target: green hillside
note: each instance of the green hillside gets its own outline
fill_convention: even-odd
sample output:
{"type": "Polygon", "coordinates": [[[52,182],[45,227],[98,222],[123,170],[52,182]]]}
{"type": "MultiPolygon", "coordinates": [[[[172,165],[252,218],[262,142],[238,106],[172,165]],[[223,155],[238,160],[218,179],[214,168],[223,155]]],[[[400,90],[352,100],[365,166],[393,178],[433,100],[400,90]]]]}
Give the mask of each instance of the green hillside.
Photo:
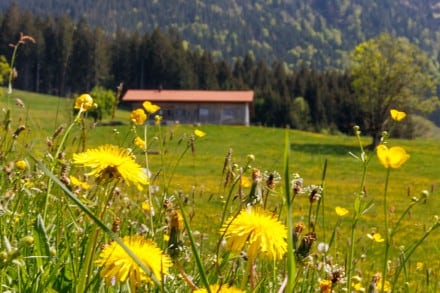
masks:
{"type": "MultiPolygon", "coordinates": [[[[177,190],[181,188],[187,192],[194,186],[203,189],[206,194],[221,193],[222,168],[227,151],[232,150],[234,163],[245,164],[248,153],[255,155],[256,161],[252,165],[262,170],[283,172],[284,130],[279,128],[206,125],[197,127],[208,134],[198,142],[195,148],[194,157],[189,151],[176,168],[173,183],[171,188],[177,190]]],[[[324,161],[328,159],[328,171],[327,180],[328,196],[333,198],[335,204],[344,205],[358,188],[362,169],[359,163],[349,153],[359,154],[360,150],[355,136],[329,135],[292,130],[290,134],[292,157],[290,170],[300,173],[309,184],[319,184],[324,161]]],[[[46,138],[51,136],[60,125],[67,125],[73,121],[72,111],[73,101],[69,99],[20,91],[14,91],[11,98],[13,120],[26,125],[27,129],[21,139],[25,140],[30,139],[41,153],[46,147],[46,138]],[[25,108],[15,105],[15,98],[21,99],[25,104],[25,108]]],[[[421,138],[413,140],[391,140],[390,144],[404,146],[412,156],[404,168],[396,172],[391,193],[397,205],[405,204],[409,198],[405,195],[408,189],[415,193],[425,189],[435,189],[439,183],[438,170],[440,163],[440,151],[437,138],[421,138]]],[[[135,148],[132,141],[133,134],[129,126],[129,110],[118,110],[113,123],[108,117],[96,126],[91,118],[86,120],[84,125],[87,131],[86,147],[91,148],[103,144],[120,144],[135,148]]],[[[166,160],[169,174],[187,145],[181,141],[188,137],[196,127],[191,125],[163,126],[161,134],[166,142],[166,160]]],[[[368,192],[373,197],[380,197],[383,187],[383,168],[371,154],[372,160],[369,166],[367,185],[368,192]]],[[[157,142],[158,130],[151,125],[148,134],[151,140],[152,155],[150,164],[152,169],[159,169],[163,159],[157,154],[161,150],[157,142]]],[[[82,126],[78,123],[68,141],[74,151],[78,149],[82,126]]],[[[366,146],[371,142],[369,137],[364,137],[362,141],[366,146]]],[[[1,101],[0,106],[5,107],[5,101],[1,101]]],[[[431,206],[433,212],[437,210],[435,206],[431,206]]]]}

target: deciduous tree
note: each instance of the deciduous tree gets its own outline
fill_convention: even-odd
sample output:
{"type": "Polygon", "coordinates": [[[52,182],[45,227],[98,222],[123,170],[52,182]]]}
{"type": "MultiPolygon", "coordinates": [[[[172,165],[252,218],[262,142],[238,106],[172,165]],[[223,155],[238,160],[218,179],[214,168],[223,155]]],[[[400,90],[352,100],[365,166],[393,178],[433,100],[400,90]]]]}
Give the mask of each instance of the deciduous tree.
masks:
{"type": "Polygon", "coordinates": [[[413,113],[430,113],[437,107],[439,102],[438,97],[434,96],[436,83],[436,78],[432,62],[416,45],[412,44],[405,38],[400,37],[396,38],[384,33],[376,38],[363,42],[355,48],[351,55],[350,71],[353,79],[352,85],[357,95],[358,104],[363,114],[368,133],[372,136],[374,145],[378,144],[386,124],[390,109],[394,108],[413,113]]]}

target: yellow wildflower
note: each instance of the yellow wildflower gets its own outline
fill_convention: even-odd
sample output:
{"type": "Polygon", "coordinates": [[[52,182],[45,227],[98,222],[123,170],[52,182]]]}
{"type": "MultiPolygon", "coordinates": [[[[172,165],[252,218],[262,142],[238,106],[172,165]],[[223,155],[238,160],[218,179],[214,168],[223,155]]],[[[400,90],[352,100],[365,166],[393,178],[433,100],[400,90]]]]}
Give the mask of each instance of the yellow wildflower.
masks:
{"type": "Polygon", "coordinates": [[[402,120],[406,117],[406,113],[401,111],[399,111],[395,109],[391,109],[390,112],[391,118],[396,121],[398,122],[402,120]]]}
{"type": "Polygon", "coordinates": [[[339,216],[341,216],[341,217],[346,215],[346,213],[347,215],[349,211],[346,209],[339,206],[338,205],[335,209],[336,214],[339,216]]]}
{"type": "Polygon", "coordinates": [[[146,101],[142,104],[144,108],[147,112],[147,113],[152,114],[160,110],[160,106],[150,103],[152,102],[146,101]]]}
{"type": "Polygon", "coordinates": [[[148,184],[148,177],[141,167],[136,163],[128,149],[121,148],[113,145],[104,145],[94,149],[90,149],[85,152],[73,155],[73,163],[79,165],[92,168],[92,171],[87,174],[89,175],[93,175],[99,178],[121,178],[127,182],[135,185],[140,190],[142,190],[142,185],[148,184]]]}
{"type": "Polygon", "coordinates": [[[83,94],[76,98],[74,106],[74,109],[82,109],[85,111],[95,106],[93,102],[93,98],[88,94],[83,94]]]}
{"type": "Polygon", "coordinates": [[[139,108],[135,110],[133,110],[130,114],[130,120],[136,125],[143,125],[145,121],[147,118],[147,116],[144,110],[140,108],[139,108]]]}
{"type": "Polygon", "coordinates": [[[416,265],[416,270],[420,271],[421,270],[422,270],[424,266],[423,262],[417,262],[416,265]]]}
{"type": "Polygon", "coordinates": [[[381,144],[381,145],[377,146],[376,150],[377,156],[381,164],[386,168],[398,168],[404,163],[405,163],[410,156],[406,152],[403,148],[397,146],[389,148],[385,145],[381,144]]]}
{"type": "Polygon", "coordinates": [[[319,286],[320,284],[320,292],[323,293],[331,293],[332,291],[332,282],[331,280],[323,279],[325,280],[321,280],[319,286]]]}
{"type": "Polygon", "coordinates": [[[134,140],[134,144],[139,148],[143,150],[147,149],[146,148],[146,142],[144,140],[137,136],[134,140]]]}
{"type": "Polygon", "coordinates": [[[15,162],[15,166],[19,169],[23,171],[24,170],[26,170],[28,165],[26,161],[24,160],[19,160],[15,162]]]}
{"type": "MultiPolygon", "coordinates": [[[[391,292],[391,285],[389,281],[385,280],[384,285],[383,293],[384,292],[391,292]]],[[[382,292],[382,282],[378,282],[377,287],[378,291],[381,292],[382,292]]]]}
{"type": "MultiPolygon", "coordinates": [[[[215,284],[209,286],[211,292],[222,293],[238,293],[245,292],[233,286],[230,286],[226,284],[222,285],[215,284]]],[[[195,293],[204,293],[209,292],[204,288],[200,289],[198,289],[192,292],[195,293]]]]}
{"type": "Polygon", "coordinates": [[[248,208],[242,210],[238,216],[229,218],[219,232],[224,234],[227,241],[226,245],[227,249],[236,252],[241,252],[247,245],[247,255],[250,259],[254,259],[259,255],[275,260],[281,259],[287,250],[287,245],[286,241],[287,235],[287,228],[271,214],[262,209],[256,208],[248,208]]]}
{"type": "Polygon", "coordinates": [[[357,292],[364,292],[365,290],[365,288],[361,285],[363,284],[359,282],[357,283],[352,283],[352,288],[357,292]]]}
{"type": "MultiPolygon", "coordinates": [[[[108,286],[113,280],[117,283],[123,283],[127,278],[133,288],[139,287],[144,282],[154,283],[146,273],[126,252],[118,243],[114,241],[100,252],[99,258],[95,263],[102,268],[100,276],[106,280],[108,286]]],[[[127,236],[121,239],[127,247],[135,254],[150,271],[158,281],[161,281],[163,275],[167,275],[172,263],[171,259],[153,242],[141,236],[127,236]]]]}
{"type": "Polygon", "coordinates": [[[161,115],[155,115],[155,124],[156,126],[160,125],[161,122],[163,118],[161,115]]]}
{"type": "Polygon", "coordinates": [[[206,133],[198,129],[196,129],[195,128],[194,133],[197,137],[201,137],[200,138],[205,136],[206,134],[206,133]]]}
{"type": "Polygon", "coordinates": [[[371,233],[367,234],[367,237],[372,240],[379,243],[384,242],[384,240],[381,235],[382,234],[376,233],[371,233]]]}
{"type": "Polygon", "coordinates": [[[241,181],[240,183],[241,187],[246,188],[251,187],[252,183],[252,181],[249,177],[243,176],[241,177],[241,181]]]}
{"type": "Polygon", "coordinates": [[[149,202],[147,201],[143,201],[145,202],[142,202],[141,206],[142,208],[145,212],[149,212],[151,210],[151,206],[149,202]]]}
{"type": "Polygon", "coordinates": [[[69,177],[70,181],[70,185],[75,186],[81,187],[82,189],[87,190],[91,187],[90,186],[87,182],[84,182],[78,179],[74,176],[70,175],[69,177]]]}

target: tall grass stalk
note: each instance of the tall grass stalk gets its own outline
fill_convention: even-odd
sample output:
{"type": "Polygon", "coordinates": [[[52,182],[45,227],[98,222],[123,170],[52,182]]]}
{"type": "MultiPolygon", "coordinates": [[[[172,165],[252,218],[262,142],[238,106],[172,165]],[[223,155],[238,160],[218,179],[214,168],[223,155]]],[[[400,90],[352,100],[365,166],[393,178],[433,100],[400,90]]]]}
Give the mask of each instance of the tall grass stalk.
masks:
{"type": "Polygon", "coordinates": [[[188,236],[192,252],[195,259],[196,264],[199,274],[204,286],[208,293],[211,293],[210,286],[204,267],[198,250],[197,247],[195,239],[194,239],[192,230],[182,202],[180,198],[176,198],[181,213],[188,236]]]}
{"type": "Polygon", "coordinates": [[[290,161],[290,148],[289,129],[285,129],[284,146],[284,154],[283,158],[284,164],[284,174],[285,182],[284,187],[286,206],[286,211],[287,233],[287,277],[286,292],[293,292],[295,285],[296,274],[297,274],[296,270],[295,255],[294,257],[295,249],[293,243],[293,221],[292,217],[293,207],[293,202],[291,198],[291,188],[289,179],[290,177],[289,165],[290,161]]]}

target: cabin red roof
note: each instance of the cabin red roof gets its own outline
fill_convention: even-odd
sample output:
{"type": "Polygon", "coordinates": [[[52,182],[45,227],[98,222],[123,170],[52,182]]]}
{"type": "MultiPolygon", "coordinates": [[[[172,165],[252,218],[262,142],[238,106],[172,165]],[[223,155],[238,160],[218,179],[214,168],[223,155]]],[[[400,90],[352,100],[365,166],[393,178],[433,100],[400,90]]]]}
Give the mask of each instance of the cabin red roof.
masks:
{"type": "Polygon", "coordinates": [[[253,91],[221,91],[199,90],[128,90],[122,99],[124,101],[135,101],[142,102],[140,101],[161,102],[253,102],[253,91]]]}

